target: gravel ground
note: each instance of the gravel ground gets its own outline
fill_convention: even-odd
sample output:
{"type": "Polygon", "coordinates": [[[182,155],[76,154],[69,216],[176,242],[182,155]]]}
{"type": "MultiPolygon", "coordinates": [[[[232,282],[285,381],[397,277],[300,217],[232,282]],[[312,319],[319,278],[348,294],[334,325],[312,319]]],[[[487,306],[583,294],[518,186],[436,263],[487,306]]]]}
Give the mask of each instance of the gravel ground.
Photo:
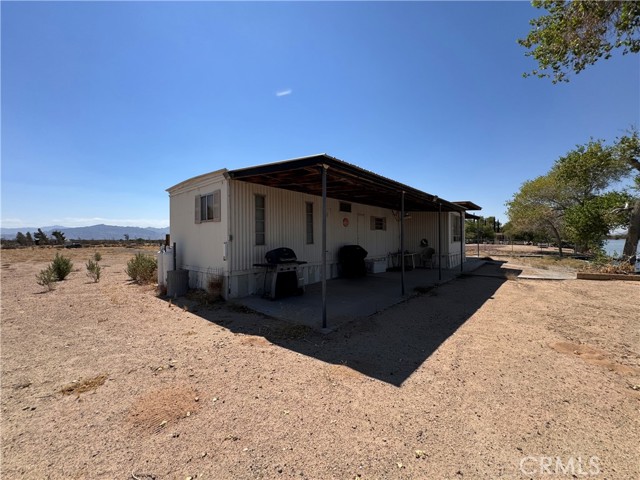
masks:
{"type": "Polygon", "coordinates": [[[83,266],[94,250],[65,251],[74,258],[76,270],[52,292],[43,293],[34,276],[53,256],[53,250],[2,251],[1,336],[2,478],[129,479],[270,479],[585,478],[640,479],[640,321],[639,312],[640,284],[620,282],[522,280],[509,273],[509,265],[490,265],[357,324],[349,324],[327,336],[227,305],[200,306],[195,300],[175,304],[157,297],[153,288],[130,284],[123,269],[134,251],[122,248],[102,248],[103,279],[92,284],[83,266]]]}

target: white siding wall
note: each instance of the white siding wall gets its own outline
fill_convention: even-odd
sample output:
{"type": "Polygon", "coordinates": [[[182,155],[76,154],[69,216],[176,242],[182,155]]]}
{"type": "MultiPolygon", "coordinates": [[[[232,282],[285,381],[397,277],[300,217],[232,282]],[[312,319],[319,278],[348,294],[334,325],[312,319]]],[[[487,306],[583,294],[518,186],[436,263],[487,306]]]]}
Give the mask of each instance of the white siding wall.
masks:
{"type": "Polygon", "coordinates": [[[228,269],[225,254],[225,244],[228,234],[228,183],[221,173],[196,184],[180,190],[170,196],[170,227],[171,243],[176,242],[177,260],[178,268],[190,270],[190,286],[194,288],[205,288],[207,275],[213,273],[219,273],[226,274],[228,269]],[[199,223],[195,222],[195,196],[209,194],[221,189],[221,222],[210,221],[199,223]]]}
{"type": "MultiPolygon", "coordinates": [[[[322,201],[320,197],[233,180],[230,183],[232,211],[230,224],[231,246],[231,265],[232,277],[245,275],[246,279],[237,279],[238,295],[244,295],[261,290],[263,277],[261,269],[253,267],[253,263],[263,263],[266,252],[277,247],[291,247],[300,260],[308,262],[303,268],[306,283],[320,282],[322,218],[322,201]],[[266,241],[264,246],[255,246],[255,198],[256,194],[264,195],[266,200],[266,241]],[[306,244],[306,201],[314,204],[314,244],[306,244]]],[[[330,278],[337,276],[338,252],[341,246],[349,244],[359,244],[368,251],[368,257],[386,257],[388,253],[399,249],[399,225],[390,210],[353,203],[351,213],[339,211],[339,200],[328,198],[327,203],[327,231],[328,273],[330,278]],[[370,230],[370,216],[386,217],[386,231],[370,230]],[[348,220],[348,225],[344,226],[344,219],[348,220]]]]}
{"type": "MultiPolygon", "coordinates": [[[[232,271],[241,271],[252,269],[253,263],[263,263],[266,252],[277,247],[288,247],[293,249],[300,260],[304,260],[311,264],[321,264],[322,203],[319,197],[238,181],[231,181],[231,202],[235,209],[231,216],[230,231],[232,238],[232,271]],[[255,208],[254,197],[257,193],[266,197],[266,246],[255,246],[255,208]],[[306,244],[306,223],[305,206],[306,202],[314,202],[314,244],[306,244]]],[[[386,256],[389,251],[397,250],[399,243],[399,227],[390,210],[353,203],[351,213],[339,212],[339,201],[328,198],[327,203],[327,246],[329,263],[336,262],[339,248],[347,244],[360,244],[369,252],[369,256],[386,256]],[[370,229],[370,216],[386,217],[387,231],[375,231],[370,229]],[[358,231],[358,215],[361,215],[361,227],[358,231]],[[343,221],[346,217],[349,226],[344,226],[343,221]]]]}
{"type": "MultiPolygon", "coordinates": [[[[302,268],[306,284],[320,281],[321,261],[322,201],[320,197],[234,180],[230,180],[230,202],[232,210],[230,214],[230,254],[231,296],[240,296],[261,292],[264,278],[262,269],[253,267],[253,263],[263,263],[266,252],[277,247],[291,247],[300,260],[308,262],[302,268]],[[266,219],[266,245],[255,245],[255,194],[265,195],[266,219]],[[314,244],[306,244],[306,201],[314,204],[314,244]]],[[[328,198],[327,203],[327,225],[328,277],[332,278],[338,276],[338,253],[341,246],[349,244],[359,244],[368,251],[368,258],[387,257],[388,253],[398,251],[400,247],[400,226],[391,210],[353,203],[351,212],[340,212],[338,200],[328,198]],[[386,231],[371,230],[371,216],[386,218],[386,231]],[[344,226],[344,218],[349,225],[344,226]]],[[[405,222],[405,249],[414,252],[420,252],[420,240],[425,237],[433,247],[437,249],[438,213],[426,212],[412,213],[412,218],[405,222]]],[[[449,213],[442,213],[442,234],[443,266],[449,268],[459,261],[459,243],[457,250],[451,251],[449,213]]]]}

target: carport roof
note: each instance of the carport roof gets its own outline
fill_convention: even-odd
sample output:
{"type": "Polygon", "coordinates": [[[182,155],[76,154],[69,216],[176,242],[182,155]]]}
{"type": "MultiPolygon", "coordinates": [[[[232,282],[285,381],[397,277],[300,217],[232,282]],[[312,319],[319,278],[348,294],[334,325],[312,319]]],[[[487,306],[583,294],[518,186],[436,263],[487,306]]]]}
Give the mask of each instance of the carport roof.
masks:
{"type": "Polygon", "coordinates": [[[312,195],[322,196],[322,167],[327,166],[327,197],[349,202],[359,203],[391,209],[400,210],[401,192],[405,191],[405,211],[438,211],[441,205],[443,211],[466,211],[465,206],[456,204],[377,174],[325,154],[319,154],[284,161],[228,171],[226,175],[232,179],[300,192],[312,195]]]}

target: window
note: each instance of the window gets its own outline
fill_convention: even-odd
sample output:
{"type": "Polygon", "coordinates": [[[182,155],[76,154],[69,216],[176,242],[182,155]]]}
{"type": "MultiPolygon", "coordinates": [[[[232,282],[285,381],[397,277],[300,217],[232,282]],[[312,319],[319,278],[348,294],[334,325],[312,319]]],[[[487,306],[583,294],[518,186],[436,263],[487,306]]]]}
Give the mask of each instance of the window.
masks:
{"type": "Polygon", "coordinates": [[[461,219],[459,214],[454,214],[452,221],[452,241],[455,242],[460,242],[461,240],[461,219]]]}
{"type": "Polygon", "coordinates": [[[314,244],[313,235],[313,202],[306,202],[305,206],[306,210],[306,244],[314,244]]]}
{"type": "Polygon", "coordinates": [[[196,223],[211,221],[217,222],[221,221],[221,190],[217,190],[212,193],[204,195],[198,195],[195,199],[195,219],[196,223]]]}
{"type": "Polygon", "coordinates": [[[352,211],[352,207],[351,203],[344,202],[340,202],[339,205],[339,210],[340,212],[344,212],[351,213],[352,211]]]}
{"type": "Polygon", "coordinates": [[[376,217],[372,216],[371,218],[370,216],[370,224],[371,230],[380,230],[385,231],[386,229],[386,217],[376,217]]]}
{"type": "Polygon", "coordinates": [[[265,196],[261,195],[255,195],[255,245],[265,245],[265,227],[266,223],[265,206],[265,196]]]}

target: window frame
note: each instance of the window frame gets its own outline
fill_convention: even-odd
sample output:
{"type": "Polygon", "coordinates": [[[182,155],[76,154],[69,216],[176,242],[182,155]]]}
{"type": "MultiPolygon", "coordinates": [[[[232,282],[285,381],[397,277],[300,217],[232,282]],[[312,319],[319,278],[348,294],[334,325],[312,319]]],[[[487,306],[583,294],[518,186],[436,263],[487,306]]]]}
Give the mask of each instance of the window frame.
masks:
{"type": "Polygon", "coordinates": [[[254,229],[255,231],[254,242],[256,246],[262,246],[266,245],[266,196],[261,194],[255,194],[254,197],[254,229]],[[259,205],[259,200],[261,200],[262,206],[259,205]],[[258,215],[261,210],[262,214],[258,215]]]}
{"type": "Polygon", "coordinates": [[[218,189],[208,193],[200,195],[196,195],[195,200],[195,223],[221,222],[221,213],[222,209],[221,202],[221,190],[218,189]]]}
{"type": "Polygon", "coordinates": [[[387,229],[387,224],[386,217],[372,216],[370,218],[370,229],[374,231],[386,231],[387,229]]]}
{"type": "Polygon", "coordinates": [[[352,213],[352,204],[349,202],[340,201],[339,204],[339,211],[342,212],[348,213],[352,213]]]}
{"type": "Polygon", "coordinates": [[[314,213],[313,209],[314,203],[312,202],[305,202],[305,232],[306,244],[309,245],[314,244],[314,216],[313,218],[314,213]]]}
{"type": "Polygon", "coordinates": [[[452,228],[451,232],[452,234],[451,239],[452,237],[452,243],[462,242],[461,228],[462,228],[460,214],[452,214],[452,223],[451,221],[452,228]]]}

